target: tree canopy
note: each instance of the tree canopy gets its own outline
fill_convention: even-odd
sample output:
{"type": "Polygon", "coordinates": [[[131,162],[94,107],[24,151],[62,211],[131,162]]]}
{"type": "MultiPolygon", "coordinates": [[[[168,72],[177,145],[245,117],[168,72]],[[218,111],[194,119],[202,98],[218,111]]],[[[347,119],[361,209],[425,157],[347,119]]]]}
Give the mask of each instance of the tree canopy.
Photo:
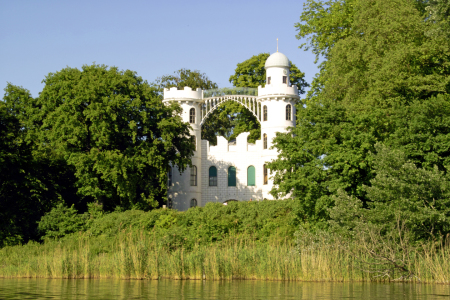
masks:
{"type": "Polygon", "coordinates": [[[157,78],[155,82],[159,92],[162,93],[164,88],[178,87],[176,88],[181,89],[187,86],[193,89],[201,88],[206,90],[211,89],[218,88],[218,85],[210,80],[205,73],[202,73],[198,70],[191,71],[190,69],[186,69],[182,68],[174,72],[174,75],[168,74],[157,78]]]}
{"type": "Polygon", "coordinates": [[[403,152],[406,160],[431,172],[435,166],[445,174],[449,156],[447,143],[450,125],[447,115],[449,105],[450,75],[450,47],[449,40],[440,35],[429,37],[427,33],[436,25],[425,14],[425,6],[418,1],[396,0],[385,2],[376,1],[342,0],[320,1],[309,0],[296,27],[299,31],[298,38],[309,37],[308,42],[300,47],[312,50],[323,61],[306,99],[298,106],[297,127],[287,134],[279,134],[274,142],[281,156],[268,167],[277,172],[274,179],[278,189],[273,190],[274,195],[282,196],[290,192],[303,204],[305,212],[315,221],[328,220],[329,208],[334,206],[334,197],[339,192],[358,199],[366,209],[375,198],[368,189],[379,171],[376,167],[372,153],[377,153],[376,142],[403,152]]]}
{"type": "MultiPolygon", "coordinates": [[[[230,76],[229,81],[233,86],[240,87],[252,87],[257,88],[259,85],[264,86],[266,82],[266,76],[265,63],[267,59],[270,55],[269,53],[259,53],[261,54],[255,55],[241,63],[238,63],[234,74],[230,76]]],[[[297,66],[291,62],[290,75],[290,85],[297,85],[299,94],[305,94],[305,88],[309,86],[307,82],[304,79],[305,74],[299,70],[297,66]]]]}

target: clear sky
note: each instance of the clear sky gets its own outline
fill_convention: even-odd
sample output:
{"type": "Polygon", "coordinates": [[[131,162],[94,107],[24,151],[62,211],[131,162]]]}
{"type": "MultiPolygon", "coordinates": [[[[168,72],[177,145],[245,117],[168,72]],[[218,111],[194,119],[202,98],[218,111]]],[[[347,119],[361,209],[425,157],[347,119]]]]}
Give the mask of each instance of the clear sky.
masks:
{"type": "Polygon", "coordinates": [[[232,1],[197,0],[185,1],[106,1],[84,0],[70,1],[56,0],[22,1],[0,0],[0,88],[4,89],[7,82],[27,88],[36,98],[43,87],[42,81],[49,72],[55,72],[67,66],[79,68],[84,64],[97,63],[135,71],[148,82],[153,82],[156,78],[183,68],[201,71],[221,87],[231,86],[228,80],[236,68],[236,64],[262,52],[276,52],[276,39],[279,38],[279,51],[283,53],[306,74],[306,79],[309,84],[317,71],[313,54],[297,48],[303,42],[296,39],[294,24],[298,22],[305,0],[295,1],[288,0],[232,1]]]}

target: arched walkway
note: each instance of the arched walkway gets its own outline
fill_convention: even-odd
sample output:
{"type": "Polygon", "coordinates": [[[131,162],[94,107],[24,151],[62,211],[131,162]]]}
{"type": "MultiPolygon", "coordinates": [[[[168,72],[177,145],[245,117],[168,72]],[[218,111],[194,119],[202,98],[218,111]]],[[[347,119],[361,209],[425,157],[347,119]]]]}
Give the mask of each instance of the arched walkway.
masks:
{"type": "Polygon", "coordinates": [[[203,125],[204,121],[208,118],[208,116],[214,112],[219,106],[227,101],[234,101],[240,104],[248,109],[256,118],[261,123],[261,105],[259,101],[256,96],[246,95],[222,95],[220,96],[205,98],[204,102],[201,106],[201,115],[202,117],[200,125],[203,125]]]}

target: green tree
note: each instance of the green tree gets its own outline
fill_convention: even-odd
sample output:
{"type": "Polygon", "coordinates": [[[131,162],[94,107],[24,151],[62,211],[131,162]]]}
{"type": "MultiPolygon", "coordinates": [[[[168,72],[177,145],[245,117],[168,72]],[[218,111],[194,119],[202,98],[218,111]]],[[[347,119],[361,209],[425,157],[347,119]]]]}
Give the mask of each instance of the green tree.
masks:
{"type": "Polygon", "coordinates": [[[408,231],[412,233],[415,240],[443,237],[450,232],[450,182],[447,176],[435,166],[432,170],[418,167],[411,161],[407,159],[405,153],[400,150],[392,150],[382,144],[376,144],[375,148],[377,152],[374,156],[374,169],[376,176],[370,181],[371,185],[363,187],[367,191],[368,203],[367,208],[363,208],[360,200],[341,191],[334,197],[336,205],[331,211],[332,223],[341,234],[350,234],[358,228],[363,228],[370,224],[377,227],[379,232],[383,233],[395,231],[398,218],[402,221],[408,231]]]}
{"type": "Polygon", "coordinates": [[[443,36],[445,38],[450,38],[450,2],[446,0],[431,0],[426,2],[427,7],[425,7],[427,18],[428,16],[429,20],[434,26],[430,27],[432,28],[426,32],[427,35],[433,37],[443,36]]]}
{"type": "MultiPolygon", "coordinates": [[[[270,55],[269,53],[259,53],[261,54],[255,55],[241,63],[237,63],[237,67],[235,70],[235,74],[230,76],[229,81],[233,86],[240,87],[251,87],[256,88],[261,85],[264,86],[266,82],[266,76],[265,63],[267,59],[270,55]]],[[[304,79],[305,74],[298,69],[296,65],[291,62],[290,73],[290,84],[298,86],[299,95],[305,93],[305,88],[309,86],[307,82],[304,79]]]]}
{"type": "MultiPolygon", "coordinates": [[[[318,76],[314,79],[312,90],[298,110],[297,127],[287,134],[279,134],[275,141],[276,146],[280,151],[280,158],[268,167],[276,171],[275,182],[279,188],[272,193],[281,196],[293,191],[293,196],[302,201],[305,211],[312,219],[323,220],[328,219],[328,209],[334,202],[331,196],[342,190],[352,197],[357,197],[365,207],[368,201],[365,185],[369,186],[376,173],[370,152],[376,152],[374,145],[379,141],[402,148],[408,159],[414,157],[414,164],[431,168],[436,163],[441,166],[447,161],[448,153],[441,149],[448,133],[446,118],[441,115],[428,121],[418,107],[427,109],[428,113],[437,111],[431,103],[436,95],[448,93],[450,85],[449,68],[449,41],[439,37],[431,39],[425,35],[431,23],[424,20],[422,11],[415,1],[401,0],[386,2],[372,1],[340,0],[324,2],[311,0],[301,18],[305,20],[307,24],[298,25],[299,37],[310,36],[310,45],[316,54],[325,58],[318,76]],[[432,138],[437,144],[418,148],[421,133],[432,138]]],[[[447,98],[440,98],[440,104],[448,103],[447,98]]]]}
{"type": "Polygon", "coordinates": [[[120,71],[114,67],[109,68],[103,65],[85,65],[82,69],[66,68],[58,72],[49,74],[44,81],[45,87],[35,102],[35,113],[40,124],[38,137],[40,151],[51,151],[64,158],[68,165],[74,168],[79,194],[93,198],[104,206],[107,211],[115,207],[148,209],[157,205],[158,201],[162,202],[165,196],[166,171],[169,164],[176,165],[182,170],[190,163],[193,147],[189,139],[189,125],[182,122],[179,116],[180,108],[176,103],[165,107],[157,94],[156,90],[134,72],[128,70],[120,71]]]}
{"type": "Polygon", "coordinates": [[[184,68],[174,72],[174,75],[167,74],[163,76],[156,79],[155,84],[157,86],[158,90],[162,95],[164,88],[178,87],[176,88],[181,89],[185,87],[190,87],[194,90],[195,89],[200,88],[205,90],[218,88],[218,85],[210,80],[205,73],[201,73],[197,70],[192,71],[189,69],[184,69],[184,68]]]}
{"type": "MultiPolygon", "coordinates": [[[[36,229],[36,223],[44,213],[50,210],[53,205],[58,201],[58,196],[57,189],[51,183],[51,177],[46,172],[50,171],[44,168],[43,164],[34,158],[32,152],[32,148],[29,143],[24,142],[24,129],[18,118],[14,115],[5,102],[1,101],[0,104],[0,247],[22,243],[26,243],[29,239],[38,239],[38,233],[36,229]]],[[[28,92],[24,88],[19,91],[25,96],[28,92]]]]}
{"type": "Polygon", "coordinates": [[[73,233],[81,231],[85,231],[87,226],[86,221],[86,215],[79,214],[72,204],[71,208],[66,206],[62,203],[60,203],[49,212],[42,217],[38,224],[38,228],[43,234],[42,239],[48,238],[53,239],[58,239],[67,235],[73,233]]]}

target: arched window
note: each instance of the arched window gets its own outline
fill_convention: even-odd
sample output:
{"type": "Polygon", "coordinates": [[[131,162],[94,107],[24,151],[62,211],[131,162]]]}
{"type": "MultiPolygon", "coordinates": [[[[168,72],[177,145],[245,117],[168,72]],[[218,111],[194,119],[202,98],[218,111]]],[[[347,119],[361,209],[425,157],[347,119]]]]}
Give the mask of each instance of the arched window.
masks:
{"type": "Polygon", "coordinates": [[[283,84],[287,84],[287,76],[283,76],[283,84]]]}
{"type": "Polygon", "coordinates": [[[191,108],[190,111],[190,123],[195,123],[195,108],[191,108]]]}
{"type": "Polygon", "coordinates": [[[270,85],[271,83],[271,77],[267,77],[267,84],[270,85]]]}
{"type": "Polygon", "coordinates": [[[264,164],[263,167],[264,180],[263,183],[264,185],[268,184],[268,170],[266,164],[264,164]]]}
{"type": "Polygon", "coordinates": [[[291,118],[291,106],[289,103],[286,107],[286,120],[289,120],[290,122],[291,118]]]}
{"type": "Polygon", "coordinates": [[[217,186],[217,168],[215,166],[211,166],[209,169],[209,186],[217,186]]]}
{"type": "Polygon", "coordinates": [[[197,205],[197,200],[195,199],[191,199],[190,206],[191,207],[196,207],[197,205]]]}
{"type": "Polygon", "coordinates": [[[193,186],[197,186],[197,168],[196,166],[192,166],[190,169],[190,185],[193,186]]]}
{"type": "Polygon", "coordinates": [[[228,186],[236,186],[236,168],[234,166],[230,166],[228,169],[228,186]]]}
{"type": "Polygon", "coordinates": [[[195,135],[191,135],[191,141],[194,147],[194,151],[196,151],[196,136],[195,135]]]}
{"type": "Polygon", "coordinates": [[[267,107],[265,104],[263,107],[263,121],[267,121],[268,118],[267,113],[267,107]]]}
{"type": "Polygon", "coordinates": [[[171,187],[172,185],[172,169],[170,166],[168,169],[168,187],[171,187]]]}
{"type": "Polygon", "coordinates": [[[255,186],[255,168],[254,166],[249,166],[247,170],[247,186],[255,186]]]}
{"type": "Polygon", "coordinates": [[[167,208],[172,208],[173,207],[173,203],[171,198],[168,198],[167,201],[167,208]]]}
{"type": "Polygon", "coordinates": [[[263,149],[267,149],[267,134],[264,133],[263,136],[263,149]]]}

